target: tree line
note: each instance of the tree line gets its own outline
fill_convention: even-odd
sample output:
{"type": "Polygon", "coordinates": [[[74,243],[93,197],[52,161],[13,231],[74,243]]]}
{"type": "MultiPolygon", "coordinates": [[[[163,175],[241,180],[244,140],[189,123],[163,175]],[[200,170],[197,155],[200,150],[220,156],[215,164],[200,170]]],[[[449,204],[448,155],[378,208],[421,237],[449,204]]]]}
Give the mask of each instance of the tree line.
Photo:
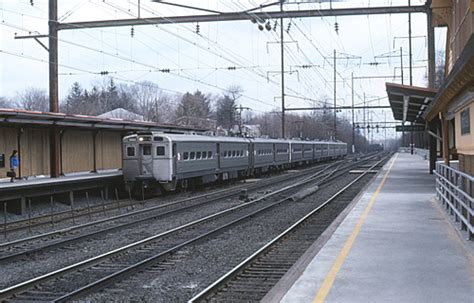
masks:
{"type": "MultiPolygon", "coordinates": [[[[218,129],[228,134],[235,134],[243,131],[239,126],[244,125],[258,125],[260,135],[278,139],[281,135],[281,113],[278,108],[272,112],[260,113],[250,110],[243,111],[239,109],[239,101],[243,94],[243,89],[237,85],[231,86],[225,91],[219,95],[207,94],[198,90],[181,94],[171,94],[164,91],[152,82],[145,81],[130,85],[126,84],[116,84],[111,77],[100,83],[92,85],[92,88],[86,89],[76,82],[70,88],[67,95],[60,103],[60,110],[65,113],[97,116],[119,108],[124,109],[133,114],[133,120],[138,116],[144,120],[160,123],[184,125],[191,125],[212,130],[218,129]]],[[[286,113],[285,118],[286,138],[301,138],[327,140],[334,138],[333,123],[334,119],[333,112],[328,111],[316,111],[304,114],[286,113]]],[[[12,100],[0,97],[0,108],[17,108],[47,112],[49,108],[49,98],[45,90],[34,88],[27,88],[19,94],[12,100]]],[[[348,143],[352,142],[352,124],[344,118],[337,117],[337,139],[348,143]]],[[[355,136],[356,147],[363,148],[367,141],[357,130],[355,136]]]]}

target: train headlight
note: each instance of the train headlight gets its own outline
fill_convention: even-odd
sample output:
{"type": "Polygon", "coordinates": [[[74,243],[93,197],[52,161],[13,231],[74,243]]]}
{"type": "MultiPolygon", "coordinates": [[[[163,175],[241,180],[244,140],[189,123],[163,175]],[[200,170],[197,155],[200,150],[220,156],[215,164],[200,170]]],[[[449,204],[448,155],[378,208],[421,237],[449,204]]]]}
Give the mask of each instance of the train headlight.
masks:
{"type": "Polygon", "coordinates": [[[139,137],[138,141],[139,140],[141,142],[145,139],[143,137],[139,137]]]}

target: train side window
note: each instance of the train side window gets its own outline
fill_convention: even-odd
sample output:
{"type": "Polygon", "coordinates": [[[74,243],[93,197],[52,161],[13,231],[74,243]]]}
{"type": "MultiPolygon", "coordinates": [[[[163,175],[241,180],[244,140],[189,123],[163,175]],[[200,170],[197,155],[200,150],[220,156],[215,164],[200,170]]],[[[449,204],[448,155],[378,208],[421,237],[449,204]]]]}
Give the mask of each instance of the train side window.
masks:
{"type": "Polygon", "coordinates": [[[195,152],[190,152],[190,160],[194,160],[195,158],[195,152]]]}
{"type": "Polygon", "coordinates": [[[214,158],[212,156],[212,152],[210,151],[208,151],[208,157],[209,159],[214,158]]]}
{"type": "Polygon", "coordinates": [[[142,155],[143,154],[145,156],[150,156],[151,154],[151,145],[143,145],[142,155]]]}
{"type": "Polygon", "coordinates": [[[207,152],[203,151],[202,153],[201,151],[202,159],[207,159],[207,152]]]}
{"type": "Polygon", "coordinates": [[[235,157],[236,156],[236,152],[234,149],[232,152],[232,156],[235,157]]]}
{"type": "Polygon", "coordinates": [[[189,153],[188,152],[184,152],[183,155],[183,160],[188,160],[189,158],[189,153]]]}
{"type": "Polygon", "coordinates": [[[156,155],[159,156],[164,156],[165,154],[165,147],[163,146],[157,146],[156,151],[156,155]]]}
{"type": "Polygon", "coordinates": [[[197,160],[201,159],[201,152],[196,152],[196,158],[197,160]]]}
{"type": "Polygon", "coordinates": [[[127,147],[127,156],[130,157],[134,157],[135,155],[135,147],[127,147]]]}

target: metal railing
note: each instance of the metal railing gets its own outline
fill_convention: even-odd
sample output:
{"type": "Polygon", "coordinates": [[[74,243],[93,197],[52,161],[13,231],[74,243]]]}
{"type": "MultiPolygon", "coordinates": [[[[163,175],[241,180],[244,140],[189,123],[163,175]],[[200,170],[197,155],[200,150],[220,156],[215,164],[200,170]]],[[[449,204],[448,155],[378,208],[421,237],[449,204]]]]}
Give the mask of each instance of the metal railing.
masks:
{"type": "Polygon", "coordinates": [[[437,162],[435,174],[436,176],[436,196],[449,213],[454,217],[455,221],[460,223],[461,230],[467,230],[470,241],[474,238],[474,177],[455,169],[454,167],[458,168],[458,163],[453,163],[454,168],[441,162],[437,162]]]}

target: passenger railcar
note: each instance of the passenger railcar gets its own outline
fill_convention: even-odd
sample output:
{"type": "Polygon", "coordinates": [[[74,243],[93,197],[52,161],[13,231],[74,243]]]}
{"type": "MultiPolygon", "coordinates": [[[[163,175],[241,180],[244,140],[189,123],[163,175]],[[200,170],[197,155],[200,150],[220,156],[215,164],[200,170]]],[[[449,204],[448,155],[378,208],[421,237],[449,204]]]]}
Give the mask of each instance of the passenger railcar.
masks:
{"type": "Polygon", "coordinates": [[[270,170],[280,170],[292,167],[335,158],[344,157],[347,153],[347,144],[342,142],[307,141],[295,140],[230,137],[219,137],[183,134],[167,134],[156,132],[147,132],[126,136],[123,140],[123,173],[126,184],[132,188],[139,188],[143,187],[168,191],[172,191],[179,187],[186,188],[190,183],[196,185],[221,180],[234,179],[264,173],[270,170]]]}

